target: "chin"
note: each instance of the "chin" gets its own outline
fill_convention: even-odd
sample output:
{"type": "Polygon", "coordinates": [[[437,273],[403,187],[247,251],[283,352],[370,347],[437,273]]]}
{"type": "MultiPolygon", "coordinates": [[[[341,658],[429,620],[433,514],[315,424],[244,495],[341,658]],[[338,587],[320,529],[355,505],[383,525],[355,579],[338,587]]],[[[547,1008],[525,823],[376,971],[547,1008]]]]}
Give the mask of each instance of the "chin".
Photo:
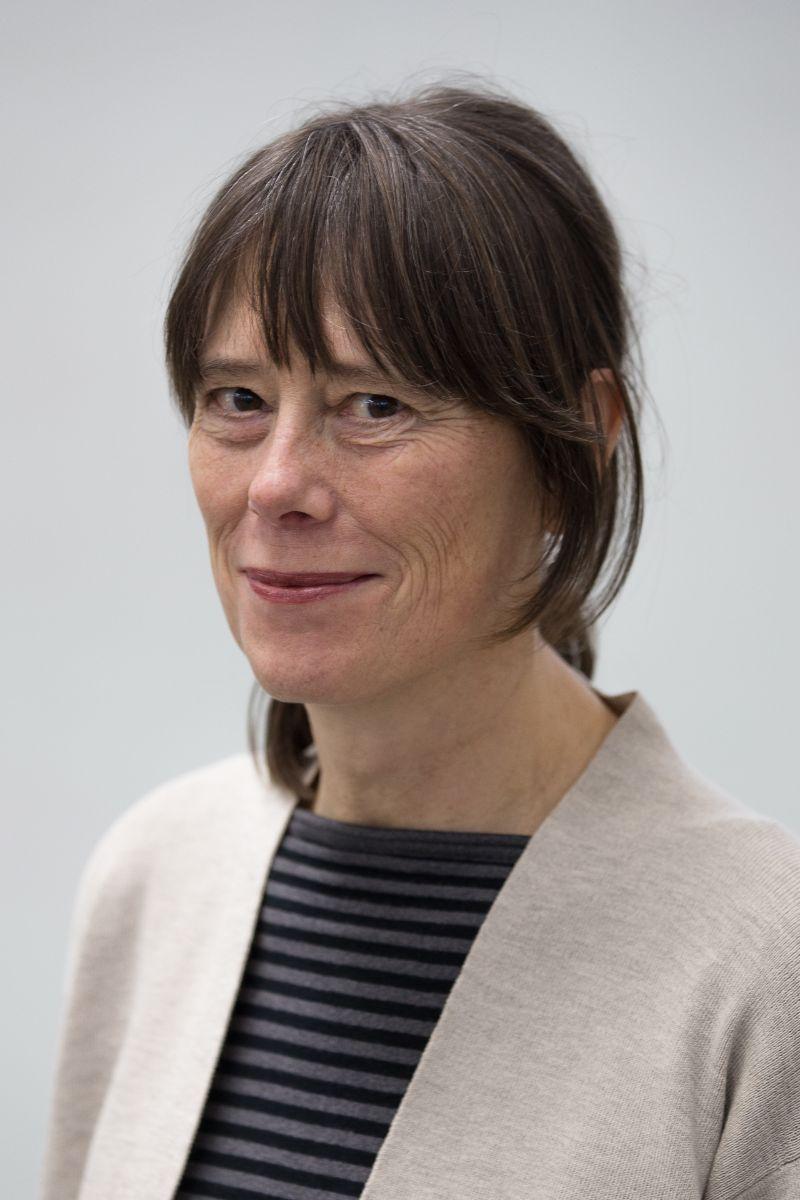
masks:
{"type": "Polygon", "coordinates": [[[313,656],[308,657],[307,666],[298,663],[297,654],[290,657],[264,655],[263,651],[248,656],[254,675],[265,692],[273,699],[289,703],[332,705],[353,703],[369,699],[375,692],[375,677],[370,678],[360,662],[357,670],[348,669],[347,664],[325,664],[313,656]]]}

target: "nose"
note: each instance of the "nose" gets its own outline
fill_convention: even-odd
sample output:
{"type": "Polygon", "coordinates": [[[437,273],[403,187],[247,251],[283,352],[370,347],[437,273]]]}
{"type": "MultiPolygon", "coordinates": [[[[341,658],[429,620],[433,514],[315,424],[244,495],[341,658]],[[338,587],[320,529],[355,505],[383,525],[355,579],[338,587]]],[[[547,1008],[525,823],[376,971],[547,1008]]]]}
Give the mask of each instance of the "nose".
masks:
{"type": "Polygon", "coordinates": [[[255,462],[255,467],[248,489],[248,508],[263,520],[282,526],[304,522],[324,522],[332,516],[335,506],[332,478],[331,448],[326,444],[322,421],[307,411],[293,410],[291,405],[281,404],[267,435],[259,447],[255,462]]]}

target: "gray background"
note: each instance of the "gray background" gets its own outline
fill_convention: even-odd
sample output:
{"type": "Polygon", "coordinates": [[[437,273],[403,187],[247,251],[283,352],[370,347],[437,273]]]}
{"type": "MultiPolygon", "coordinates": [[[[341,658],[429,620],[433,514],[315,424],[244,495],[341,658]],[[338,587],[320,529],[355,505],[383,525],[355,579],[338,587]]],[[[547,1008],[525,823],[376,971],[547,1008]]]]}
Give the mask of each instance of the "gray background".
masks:
{"type": "Polygon", "coordinates": [[[544,111],[588,160],[615,214],[628,252],[647,266],[632,277],[643,319],[650,388],[667,433],[645,426],[650,496],[643,546],[625,590],[604,625],[597,683],[606,691],[642,690],[691,762],[745,801],[800,832],[796,779],[798,634],[797,467],[800,439],[796,347],[798,255],[798,7],[792,3],[539,3],[309,3],[104,3],[6,5],[0,33],[4,122],[2,543],[7,577],[2,596],[5,770],[3,1051],[5,1195],[34,1195],[49,1097],[69,913],[78,874],[94,840],[116,815],[152,785],[215,758],[245,749],[245,709],[251,673],[223,621],[185,463],[185,434],[168,399],[160,354],[160,320],[179,251],[213,189],[243,153],[268,139],[319,100],[360,97],[407,80],[427,82],[456,69],[483,73],[544,111]]]}

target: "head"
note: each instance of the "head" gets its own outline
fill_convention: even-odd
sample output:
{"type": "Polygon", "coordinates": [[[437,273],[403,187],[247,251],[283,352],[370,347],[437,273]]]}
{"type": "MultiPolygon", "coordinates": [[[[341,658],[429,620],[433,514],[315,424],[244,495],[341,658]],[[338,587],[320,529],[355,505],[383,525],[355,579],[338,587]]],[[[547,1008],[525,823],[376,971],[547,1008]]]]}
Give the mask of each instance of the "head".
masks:
{"type": "MultiPolygon", "coordinates": [[[[305,704],[365,704],[466,658],[500,653],[510,643],[526,654],[543,638],[590,678],[595,661],[590,629],[617,593],[632,563],[642,520],[642,475],[630,357],[633,327],[622,281],[621,252],[608,211],[575,154],[541,115],[507,97],[485,90],[438,87],[398,100],[323,112],[251,155],[217,193],[191,242],[170,300],[165,327],[172,389],[189,431],[189,470],[208,533],[213,573],[231,631],[253,667],[257,696],[270,695],[265,752],[273,779],[306,797],[314,794],[305,759],[311,740],[305,704]],[[302,606],[268,603],[255,594],[243,569],[369,575],[347,592],[302,606]]],[[[257,737],[251,703],[251,746],[257,737]]]]}

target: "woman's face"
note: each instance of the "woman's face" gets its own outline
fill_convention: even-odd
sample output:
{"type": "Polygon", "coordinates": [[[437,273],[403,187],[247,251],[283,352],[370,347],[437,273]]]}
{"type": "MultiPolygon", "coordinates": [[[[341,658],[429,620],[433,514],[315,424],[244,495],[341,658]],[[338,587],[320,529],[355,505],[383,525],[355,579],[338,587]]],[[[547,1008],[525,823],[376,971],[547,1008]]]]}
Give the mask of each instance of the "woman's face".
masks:
{"type": "Polygon", "coordinates": [[[277,699],[323,704],[366,701],[457,663],[475,650],[477,640],[509,619],[508,601],[520,602],[532,583],[510,590],[512,579],[532,566],[540,538],[531,468],[519,429],[460,400],[443,400],[374,373],[367,357],[334,308],[326,309],[325,327],[336,358],[354,373],[314,378],[301,358],[279,371],[269,363],[250,309],[236,306],[223,315],[205,341],[202,358],[206,370],[189,436],[189,463],[193,486],[206,526],[214,578],[230,628],[264,690],[277,699]],[[288,572],[342,572],[372,577],[305,603],[281,603],[256,594],[245,569],[288,572]]]}

